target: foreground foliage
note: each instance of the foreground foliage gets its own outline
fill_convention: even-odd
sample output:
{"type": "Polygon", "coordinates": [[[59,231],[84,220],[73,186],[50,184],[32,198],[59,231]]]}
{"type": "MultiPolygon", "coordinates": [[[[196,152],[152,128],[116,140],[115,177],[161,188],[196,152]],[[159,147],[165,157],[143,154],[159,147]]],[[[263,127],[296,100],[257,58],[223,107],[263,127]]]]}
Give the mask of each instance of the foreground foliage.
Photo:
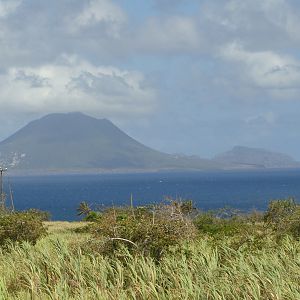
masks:
{"type": "Polygon", "coordinates": [[[130,254],[127,248],[119,249],[118,255],[113,258],[83,253],[70,242],[74,239],[85,239],[89,237],[72,233],[55,235],[41,241],[35,247],[27,243],[16,246],[11,245],[8,252],[0,252],[0,293],[3,299],[130,299],[277,299],[300,299],[299,275],[300,271],[300,243],[288,237],[281,241],[280,247],[275,246],[276,242],[271,238],[266,239],[264,248],[253,251],[250,247],[235,249],[231,247],[231,239],[224,238],[217,244],[213,242],[211,238],[203,238],[188,244],[179,252],[169,253],[163,257],[159,264],[149,256],[135,255],[130,254]]]}
{"type": "Polygon", "coordinates": [[[46,235],[46,229],[43,224],[43,221],[46,220],[47,214],[44,213],[37,210],[30,210],[22,212],[5,212],[0,214],[0,246],[4,246],[8,243],[13,242],[21,242],[26,241],[30,243],[35,244],[37,240],[46,235]]]}
{"type": "Polygon", "coordinates": [[[186,206],[174,201],[169,204],[163,204],[147,207],[109,208],[102,213],[101,218],[97,219],[87,230],[93,234],[94,238],[90,244],[86,244],[85,249],[89,250],[93,249],[104,255],[112,255],[121,248],[126,247],[132,253],[139,253],[145,255],[149,255],[156,260],[160,260],[163,254],[170,251],[171,247],[175,245],[179,249],[183,242],[186,242],[196,237],[196,229],[191,219],[187,217],[185,210],[181,210],[186,206]]]}
{"type": "MultiPolygon", "coordinates": [[[[31,240],[15,243],[13,238],[6,240],[5,247],[0,248],[0,299],[142,299],[217,299],[221,300],[248,299],[267,300],[300,299],[300,243],[299,239],[300,215],[299,205],[292,199],[271,201],[266,213],[254,212],[250,214],[243,214],[228,208],[214,212],[195,212],[192,203],[173,202],[156,206],[135,208],[112,208],[98,213],[92,223],[53,223],[48,223],[50,234],[36,241],[35,245],[31,240]]],[[[88,215],[93,212],[82,205],[82,210],[88,215]]]]}

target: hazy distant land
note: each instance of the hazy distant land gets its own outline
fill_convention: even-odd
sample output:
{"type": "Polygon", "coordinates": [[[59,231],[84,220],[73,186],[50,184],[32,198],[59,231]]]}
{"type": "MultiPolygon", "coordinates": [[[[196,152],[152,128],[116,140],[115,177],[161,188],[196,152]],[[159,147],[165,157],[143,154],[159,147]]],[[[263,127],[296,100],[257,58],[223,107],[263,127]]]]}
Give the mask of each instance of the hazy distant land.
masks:
{"type": "Polygon", "coordinates": [[[193,156],[169,154],[152,149],[140,143],[123,132],[110,121],[106,119],[98,119],[79,113],[69,113],[67,114],[51,114],[30,123],[0,143],[0,164],[7,167],[12,171],[18,173],[88,173],[111,172],[133,172],[171,170],[211,170],[267,168],[295,168],[300,166],[294,159],[284,154],[267,151],[263,149],[258,149],[243,147],[235,147],[231,150],[217,156],[211,160],[193,156]]]}

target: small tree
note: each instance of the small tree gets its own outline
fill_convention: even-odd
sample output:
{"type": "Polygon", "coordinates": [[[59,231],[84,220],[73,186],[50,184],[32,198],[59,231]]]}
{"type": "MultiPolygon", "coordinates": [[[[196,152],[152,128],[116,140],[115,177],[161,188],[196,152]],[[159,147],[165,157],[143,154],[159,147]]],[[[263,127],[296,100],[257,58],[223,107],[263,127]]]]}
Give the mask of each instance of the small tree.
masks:
{"type": "Polygon", "coordinates": [[[77,215],[80,216],[86,216],[92,211],[88,203],[84,201],[80,202],[78,209],[77,207],[77,213],[78,211],[77,215]]]}
{"type": "Polygon", "coordinates": [[[4,245],[8,242],[19,242],[26,241],[30,243],[35,244],[37,240],[45,235],[47,231],[43,224],[43,215],[34,211],[26,211],[22,212],[16,212],[0,215],[0,246],[4,245]]]}
{"type": "Polygon", "coordinates": [[[270,201],[267,212],[266,212],[264,216],[264,220],[267,224],[271,224],[272,225],[276,228],[282,227],[294,213],[297,209],[297,205],[294,198],[290,197],[292,198],[282,199],[270,201]]]}

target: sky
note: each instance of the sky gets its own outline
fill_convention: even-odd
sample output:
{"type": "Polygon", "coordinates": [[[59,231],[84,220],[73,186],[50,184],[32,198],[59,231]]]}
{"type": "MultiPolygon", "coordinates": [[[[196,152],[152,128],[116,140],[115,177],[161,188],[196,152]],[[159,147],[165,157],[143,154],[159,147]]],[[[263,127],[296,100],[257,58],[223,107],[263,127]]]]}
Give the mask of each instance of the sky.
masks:
{"type": "Polygon", "coordinates": [[[1,116],[0,139],[4,139],[32,120],[50,113],[79,111],[95,117],[109,119],[131,136],[150,147],[169,153],[184,153],[208,158],[238,145],[263,148],[289,154],[300,161],[300,1],[296,0],[88,0],[0,0],[0,108],[1,116]]]}

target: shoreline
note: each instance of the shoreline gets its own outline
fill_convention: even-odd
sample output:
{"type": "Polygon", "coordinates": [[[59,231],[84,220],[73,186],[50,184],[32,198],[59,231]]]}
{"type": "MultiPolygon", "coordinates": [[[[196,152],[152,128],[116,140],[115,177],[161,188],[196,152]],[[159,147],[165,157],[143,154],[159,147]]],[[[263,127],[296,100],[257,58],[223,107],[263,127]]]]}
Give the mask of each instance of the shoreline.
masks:
{"type": "Polygon", "coordinates": [[[238,167],[236,168],[212,169],[89,169],[81,170],[77,169],[71,170],[14,170],[12,169],[8,170],[8,174],[15,177],[38,176],[60,176],[93,175],[114,175],[154,174],[164,174],[187,173],[237,173],[270,172],[295,171],[300,171],[300,167],[274,168],[250,168],[238,167]]]}

